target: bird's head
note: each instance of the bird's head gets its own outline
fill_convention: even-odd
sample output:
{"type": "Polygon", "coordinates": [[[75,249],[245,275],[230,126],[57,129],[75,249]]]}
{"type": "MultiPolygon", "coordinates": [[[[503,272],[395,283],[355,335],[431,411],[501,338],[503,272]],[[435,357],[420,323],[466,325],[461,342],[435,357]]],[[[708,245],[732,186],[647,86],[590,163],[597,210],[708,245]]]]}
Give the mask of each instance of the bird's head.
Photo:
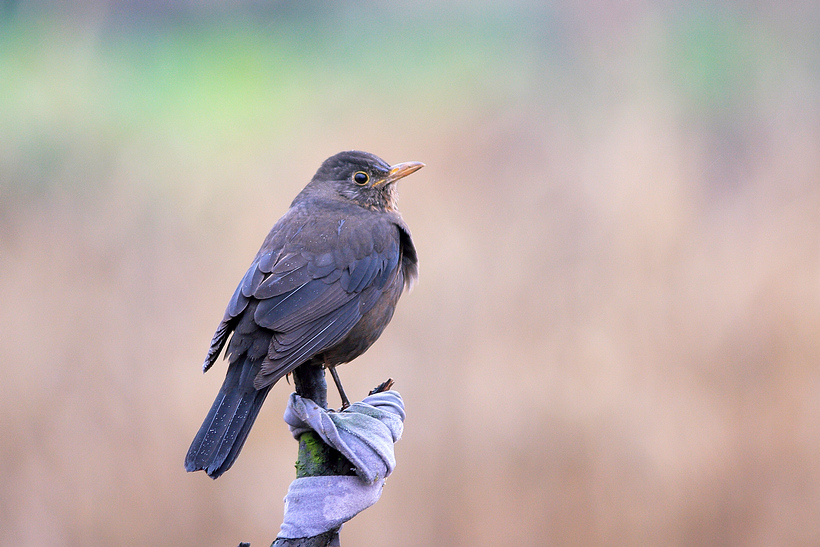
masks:
{"type": "Polygon", "coordinates": [[[344,198],[355,202],[364,207],[380,210],[395,210],[397,205],[396,182],[424,166],[422,162],[407,162],[394,165],[390,165],[380,158],[370,153],[358,151],[345,151],[326,159],[314,176],[309,186],[313,186],[322,191],[332,191],[344,198]]]}

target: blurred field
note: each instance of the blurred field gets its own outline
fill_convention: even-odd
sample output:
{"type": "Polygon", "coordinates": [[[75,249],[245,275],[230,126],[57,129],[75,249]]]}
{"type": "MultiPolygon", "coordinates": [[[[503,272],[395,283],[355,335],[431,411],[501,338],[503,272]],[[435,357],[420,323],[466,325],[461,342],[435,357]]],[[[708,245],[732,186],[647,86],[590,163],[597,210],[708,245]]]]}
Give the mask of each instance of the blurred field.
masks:
{"type": "Polygon", "coordinates": [[[0,9],[0,477],[0,544],[23,546],[156,545],[269,545],[277,533],[297,448],[281,418],[290,386],[275,387],[236,466],[219,481],[183,472],[182,459],[223,378],[224,365],[203,376],[199,367],[225,305],[266,233],[325,157],[346,148],[368,149],[391,162],[421,160],[428,167],[403,183],[401,207],[420,251],[420,284],[404,298],[390,327],[370,352],[341,370],[348,393],[358,398],[390,375],[407,403],[406,434],[397,446],[398,466],[379,503],[343,527],[342,545],[392,546],[543,545],[819,545],[820,529],[820,10],[815,2],[780,4],[600,3],[422,3],[409,7],[366,1],[333,8],[317,3],[188,3],[96,3],[76,7],[5,2],[0,9]]]}

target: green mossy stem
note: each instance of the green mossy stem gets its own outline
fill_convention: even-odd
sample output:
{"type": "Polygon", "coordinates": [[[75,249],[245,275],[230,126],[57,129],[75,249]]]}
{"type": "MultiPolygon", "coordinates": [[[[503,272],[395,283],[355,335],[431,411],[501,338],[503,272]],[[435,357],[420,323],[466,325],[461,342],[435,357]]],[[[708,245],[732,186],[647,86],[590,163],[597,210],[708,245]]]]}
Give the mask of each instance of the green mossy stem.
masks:
{"type": "Polygon", "coordinates": [[[324,443],[316,432],[310,431],[301,435],[299,439],[299,447],[297,460],[295,465],[297,478],[312,476],[343,475],[355,475],[355,469],[349,461],[338,451],[324,443]]]}

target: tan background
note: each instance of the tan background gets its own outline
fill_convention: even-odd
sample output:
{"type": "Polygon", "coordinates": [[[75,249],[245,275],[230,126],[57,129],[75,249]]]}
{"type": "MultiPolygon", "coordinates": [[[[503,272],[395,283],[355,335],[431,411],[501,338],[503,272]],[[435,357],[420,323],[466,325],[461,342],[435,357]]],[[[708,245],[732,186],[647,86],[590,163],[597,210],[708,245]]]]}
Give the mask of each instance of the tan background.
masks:
{"type": "Polygon", "coordinates": [[[409,411],[404,437],[397,446],[398,467],[379,503],[343,528],[343,545],[819,545],[820,539],[820,16],[816,2],[763,3],[573,3],[420,3],[409,7],[377,2],[328,8],[318,3],[166,3],[4,4],[0,27],[0,544],[26,546],[270,544],[277,531],[297,449],[280,417],[290,389],[284,382],[273,390],[236,466],[218,481],[183,472],[182,459],[223,378],[223,364],[203,377],[199,367],[228,299],[264,236],[325,157],[349,147],[375,152],[391,162],[421,160],[428,167],[402,183],[401,208],[418,244],[422,277],[379,342],[355,363],[339,370],[355,398],[392,375],[409,411]]]}

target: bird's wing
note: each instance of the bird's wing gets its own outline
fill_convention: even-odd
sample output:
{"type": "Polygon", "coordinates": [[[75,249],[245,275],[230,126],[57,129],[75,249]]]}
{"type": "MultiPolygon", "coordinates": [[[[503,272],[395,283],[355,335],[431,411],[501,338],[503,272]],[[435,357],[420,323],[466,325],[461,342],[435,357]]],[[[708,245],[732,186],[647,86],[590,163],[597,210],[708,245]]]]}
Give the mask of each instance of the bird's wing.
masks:
{"type": "MultiPolygon", "coordinates": [[[[389,283],[398,275],[402,257],[401,228],[387,218],[382,222],[357,222],[355,218],[344,220],[312,218],[285,237],[269,237],[235,291],[213,340],[206,361],[206,368],[213,363],[244,310],[252,311],[255,325],[274,332],[256,387],[261,388],[275,381],[312,357],[332,347],[343,339],[364,314],[371,309],[389,283]],[[255,306],[249,307],[250,301],[255,301],[255,306]]],[[[237,342],[239,347],[251,345],[252,340],[231,341],[231,354],[237,342]]]]}

